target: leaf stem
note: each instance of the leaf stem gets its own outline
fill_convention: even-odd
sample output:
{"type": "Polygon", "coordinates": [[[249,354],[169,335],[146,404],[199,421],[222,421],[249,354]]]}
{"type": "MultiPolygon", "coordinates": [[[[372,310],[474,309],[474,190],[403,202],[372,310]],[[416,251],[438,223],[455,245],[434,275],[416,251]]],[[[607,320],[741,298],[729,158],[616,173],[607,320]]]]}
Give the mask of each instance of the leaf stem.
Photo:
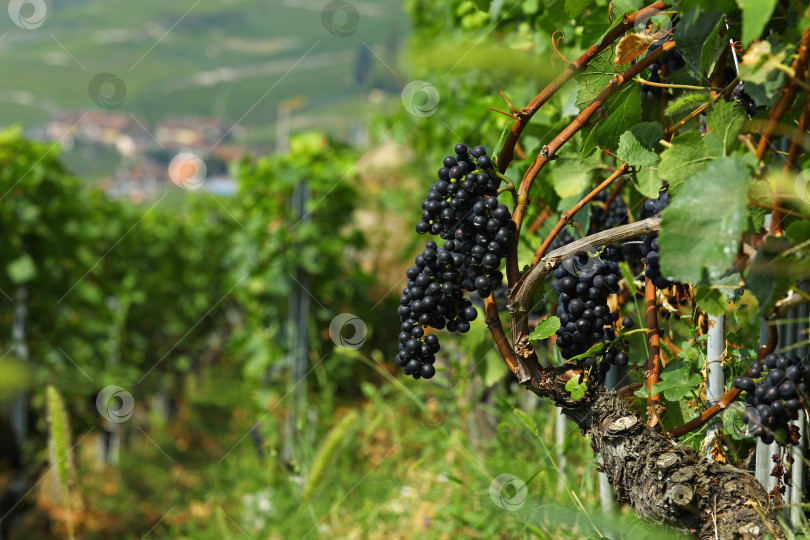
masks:
{"type": "Polygon", "coordinates": [[[620,177],[628,171],[629,167],[625,162],[605,180],[569,210],[563,213],[561,218],[546,238],[540,247],[536,252],[532,264],[535,265],[541,259],[548,249],[550,245],[567,223],[572,220],[578,211],[587,204],[598,194],[620,177]]]}
{"type": "Polygon", "coordinates": [[[653,82],[639,77],[633,80],[644,85],[646,85],[663,88],[682,89],[705,91],[722,91],[724,88],[707,87],[688,85],[677,84],[663,83],[659,83],[653,82]]]}

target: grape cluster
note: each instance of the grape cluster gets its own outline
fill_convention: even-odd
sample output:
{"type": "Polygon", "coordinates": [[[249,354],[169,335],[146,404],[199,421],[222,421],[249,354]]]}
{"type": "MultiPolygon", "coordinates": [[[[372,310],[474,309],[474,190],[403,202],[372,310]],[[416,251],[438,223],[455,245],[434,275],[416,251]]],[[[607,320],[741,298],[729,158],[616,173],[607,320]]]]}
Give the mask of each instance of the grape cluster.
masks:
{"type": "Polygon", "coordinates": [[[565,246],[575,241],[575,237],[565,228],[563,228],[554,239],[549,246],[548,251],[550,252],[565,246]]]}
{"type": "Polygon", "coordinates": [[[747,423],[749,433],[760,438],[763,443],[770,444],[776,439],[782,444],[798,444],[798,436],[794,426],[789,426],[788,421],[797,418],[797,413],[807,402],[808,383],[810,383],[810,367],[801,366],[801,360],[798,356],[789,357],[772,353],[765,357],[764,365],[758,361],[751,362],[747,377],[736,377],[731,384],[746,393],[746,412],[743,416],[743,421],[747,423]]]}
{"type": "Polygon", "coordinates": [[[470,154],[466,145],[460,143],[455,146],[456,156],[446,156],[443,161],[443,165],[438,171],[438,181],[431,186],[427,197],[422,204],[422,219],[416,224],[416,231],[421,234],[430,233],[446,239],[453,237],[458,226],[465,221],[478,197],[496,195],[499,183],[498,177],[486,171],[494,171],[491,160],[486,154],[486,149],[482,146],[475,147],[470,154]]]}
{"type": "Polygon", "coordinates": [[[597,342],[616,339],[612,328],[605,328],[614,322],[619,315],[611,313],[606,302],[609,294],[619,292],[619,267],[615,261],[619,252],[613,245],[604,247],[600,257],[592,257],[587,253],[583,252],[565,262],[553,272],[557,279],[555,286],[559,294],[557,314],[560,320],[560,327],[557,332],[557,344],[563,357],[567,359],[585,352],[597,342]]]}
{"type": "MultiPolygon", "coordinates": [[[[651,280],[656,288],[661,289],[665,289],[675,284],[662,276],[660,268],[660,260],[659,247],[656,234],[643,236],[642,255],[645,258],[647,265],[645,272],[645,276],[651,280]]],[[[651,199],[645,202],[644,206],[641,213],[641,218],[644,219],[661,213],[669,203],[670,197],[666,184],[659,192],[659,196],[657,200],[651,199]]]]}
{"type": "MultiPolygon", "coordinates": [[[[509,289],[503,286],[493,291],[494,301],[496,308],[500,311],[505,310],[507,307],[509,295],[509,289]]],[[[470,299],[473,305],[484,309],[484,300],[478,295],[471,295],[470,299]]]]}
{"type": "Polygon", "coordinates": [[[492,163],[483,146],[477,146],[470,152],[466,145],[460,143],[455,146],[456,157],[446,156],[438,173],[439,181],[432,185],[427,198],[422,204],[423,211],[421,221],[416,224],[417,233],[424,234],[428,232],[454,242],[443,246],[454,255],[454,266],[460,271],[462,288],[469,291],[477,291],[482,298],[488,297],[492,291],[501,288],[503,276],[498,269],[507,249],[510,238],[516,227],[508,207],[498,203],[496,196],[499,182],[492,163]]]}
{"type": "MultiPolygon", "coordinates": [[[[686,65],[682,54],[679,49],[675,49],[670,52],[655,62],[651,64],[647,68],[651,74],[648,78],[649,82],[661,83],[662,81],[660,74],[661,67],[667,65],[670,71],[674,71],[682,68],[686,65]]],[[[650,99],[659,97],[662,93],[664,88],[642,84],[641,95],[642,98],[650,99]]],[[[669,40],[671,36],[666,36],[665,38],[651,44],[646,53],[650,54],[664,43],[669,40]]]]}
{"type": "Polygon", "coordinates": [[[426,333],[424,327],[429,326],[438,329],[446,328],[450,331],[465,333],[470,330],[470,322],[477,317],[477,311],[472,305],[469,299],[464,298],[462,288],[459,282],[461,275],[458,268],[454,267],[454,240],[449,240],[440,249],[434,241],[429,241],[422,253],[416,256],[415,265],[409,268],[406,273],[409,280],[400,299],[399,313],[401,322],[401,332],[399,336],[399,352],[396,358],[397,365],[404,368],[404,372],[417,378],[431,378],[435,373],[435,353],[440,350],[438,336],[426,333]]]}
{"type": "Polygon", "coordinates": [[[464,297],[464,291],[475,291],[482,299],[503,287],[503,274],[498,270],[516,226],[507,207],[498,203],[497,194],[499,179],[483,145],[470,150],[460,142],[455,148],[456,156],[447,156],[438,172],[438,181],[431,186],[427,197],[422,204],[422,218],[416,225],[417,233],[438,235],[446,241],[441,247],[431,240],[406,273],[409,280],[400,299],[399,316],[402,323],[396,364],[401,367],[406,375],[428,379],[435,375],[435,353],[440,350],[438,336],[424,332],[426,327],[464,333],[470,330],[470,324],[478,315],[470,299],[464,297]]]}

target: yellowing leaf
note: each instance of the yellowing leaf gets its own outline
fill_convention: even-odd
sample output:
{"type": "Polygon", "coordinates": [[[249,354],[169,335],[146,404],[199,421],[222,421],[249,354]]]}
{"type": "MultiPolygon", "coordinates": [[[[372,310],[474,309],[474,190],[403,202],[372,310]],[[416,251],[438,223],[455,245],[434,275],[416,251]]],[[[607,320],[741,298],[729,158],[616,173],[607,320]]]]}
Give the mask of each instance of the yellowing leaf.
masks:
{"type": "Polygon", "coordinates": [[[653,36],[644,32],[639,33],[629,33],[622,37],[616,48],[616,55],[614,59],[615,64],[621,66],[629,63],[646,51],[655,39],[653,36]]]}

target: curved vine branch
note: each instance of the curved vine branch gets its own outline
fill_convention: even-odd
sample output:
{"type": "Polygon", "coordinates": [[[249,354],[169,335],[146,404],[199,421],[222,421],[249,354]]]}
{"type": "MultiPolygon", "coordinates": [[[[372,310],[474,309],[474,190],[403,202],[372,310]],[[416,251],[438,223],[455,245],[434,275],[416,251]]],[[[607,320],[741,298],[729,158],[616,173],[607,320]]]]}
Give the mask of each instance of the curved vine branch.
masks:
{"type": "MultiPolygon", "coordinates": [[[[660,230],[661,217],[653,217],[647,219],[620,226],[593,234],[553,251],[541,259],[527,271],[511,291],[509,299],[509,308],[512,327],[512,334],[515,352],[519,358],[527,359],[533,356],[534,352],[528,341],[528,324],[527,320],[535,290],[539,285],[562,261],[572,257],[582,251],[656,232],[660,230]]],[[[517,376],[521,383],[527,380],[517,376]]]]}

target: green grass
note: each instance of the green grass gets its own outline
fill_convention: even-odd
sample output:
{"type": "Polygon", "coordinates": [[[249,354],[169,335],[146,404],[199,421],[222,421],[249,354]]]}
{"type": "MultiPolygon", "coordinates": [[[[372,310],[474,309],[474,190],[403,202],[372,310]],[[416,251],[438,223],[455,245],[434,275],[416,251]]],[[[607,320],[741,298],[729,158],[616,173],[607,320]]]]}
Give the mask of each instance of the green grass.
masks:
{"type": "Polygon", "coordinates": [[[301,428],[293,462],[286,468],[279,459],[284,405],[283,392],[269,394],[266,407],[254,408],[247,388],[230,396],[231,403],[213,402],[203,396],[228,384],[223,380],[215,387],[189,376],[184,385],[187,391],[204,394],[182,405],[178,420],[147,430],[153,442],[133,430],[118,469],[99,470],[90,463],[80,463],[80,486],[104,531],[95,531],[85,523],[84,538],[140,538],[154,526],[149,538],[351,538],[598,538],[605,534],[615,538],[675,537],[666,532],[641,530],[626,506],[617,515],[604,515],[599,507],[597,475],[588,443],[571,423],[563,443],[567,466],[561,474],[553,435],[556,409],[544,404],[527,414],[538,430],[537,438],[513,409],[526,403],[526,395],[497,390],[493,407],[459,398],[459,394],[478,385],[468,378],[429,386],[405,380],[380,384],[362,383],[362,396],[329,409],[311,395],[311,413],[301,428]],[[470,421],[485,410],[498,421],[492,436],[472,436],[470,421]],[[251,437],[242,438],[257,419],[267,457],[259,459],[251,437]],[[501,475],[513,475],[518,481],[492,493],[493,480],[501,475]],[[515,490],[521,481],[526,483],[525,491],[515,490]]]}

